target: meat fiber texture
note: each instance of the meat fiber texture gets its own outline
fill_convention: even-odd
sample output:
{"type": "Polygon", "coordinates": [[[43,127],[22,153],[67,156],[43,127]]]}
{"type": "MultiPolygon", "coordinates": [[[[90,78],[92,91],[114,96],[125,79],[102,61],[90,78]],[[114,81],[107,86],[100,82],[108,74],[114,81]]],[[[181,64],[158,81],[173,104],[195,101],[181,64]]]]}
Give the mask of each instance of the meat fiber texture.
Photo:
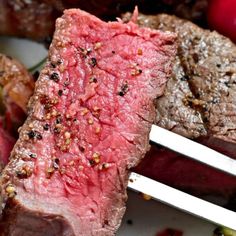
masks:
{"type": "Polygon", "coordinates": [[[12,152],[11,160],[5,169],[1,177],[3,201],[5,205],[1,227],[2,235],[21,236],[35,236],[114,235],[119,226],[125,210],[126,192],[129,170],[137,164],[149,149],[149,132],[155,117],[154,99],[162,94],[168,77],[171,71],[171,62],[175,54],[175,34],[158,31],[139,27],[133,23],[112,22],[106,23],[87,13],[80,10],[73,9],[65,11],[63,16],[57,20],[55,34],[49,50],[49,58],[37,81],[35,91],[29,105],[30,109],[28,117],[20,132],[20,136],[12,152]]]}
{"type": "MultiPolygon", "coordinates": [[[[178,51],[175,61],[172,75],[167,84],[164,95],[160,98],[156,100],[157,112],[156,123],[160,126],[189,138],[194,139],[223,153],[231,157],[236,158],[235,150],[236,148],[236,76],[236,46],[230,40],[216,32],[212,32],[203,29],[188,21],[169,15],[162,14],[158,15],[139,15],[138,20],[139,25],[165,31],[172,31],[178,33],[178,51]]],[[[198,195],[216,195],[227,198],[236,196],[236,182],[235,178],[219,172],[182,156],[173,152],[154,147],[148,156],[151,157],[145,159],[138,168],[139,172],[175,187],[185,190],[198,195]]],[[[130,17],[130,15],[126,15],[125,18],[130,17]]]]}

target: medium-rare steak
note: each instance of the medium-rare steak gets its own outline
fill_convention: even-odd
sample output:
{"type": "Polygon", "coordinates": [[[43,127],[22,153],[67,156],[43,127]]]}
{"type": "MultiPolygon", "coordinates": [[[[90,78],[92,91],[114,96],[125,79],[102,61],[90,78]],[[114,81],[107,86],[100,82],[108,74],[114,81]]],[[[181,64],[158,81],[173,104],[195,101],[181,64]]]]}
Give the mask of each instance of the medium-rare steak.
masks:
{"type": "MultiPolygon", "coordinates": [[[[176,57],[172,76],[168,82],[164,95],[157,100],[157,114],[156,123],[160,126],[173,131],[189,138],[196,138],[201,142],[231,156],[236,158],[235,150],[236,146],[236,58],[236,46],[228,39],[222,36],[217,33],[202,29],[190,22],[168,15],[162,14],[154,16],[139,15],[138,22],[142,26],[171,31],[178,33],[178,52],[176,57]]],[[[236,193],[236,182],[235,178],[230,177],[193,161],[187,160],[179,155],[169,151],[154,148],[150,154],[151,158],[146,158],[139,168],[140,172],[151,177],[180,188],[200,194],[216,194],[226,196],[231,196],[236,193]],[[159,150],[155,154],[155,150],[159,150]]],[[[130,14],[126,14],[125,19],[129,18],[130,14]]]]}
{"type": "Polygon", "coordinates": [[[171,62],[175,53],[175,35],[139,27],[133,23],[112,22],[106,23],[83,11],[74,9],[65,11],[62,17],[57,20],[55,34],[49,50],[49,59],[36,84],[35,92],[30,101],[30,108],[29,115],[20,132],[20,136],[12,152],[11,160],[2,174],[2,197],[5,204],[1,226],[2,235],[17,236],[32,236],[113,235],[118,227],[125,210],[126,191],[129,169],[139,162],[149,148],[149,133],[151,125],[155,117],[154,99],[162,94],[168,76],[171,70],[171,62]]]}

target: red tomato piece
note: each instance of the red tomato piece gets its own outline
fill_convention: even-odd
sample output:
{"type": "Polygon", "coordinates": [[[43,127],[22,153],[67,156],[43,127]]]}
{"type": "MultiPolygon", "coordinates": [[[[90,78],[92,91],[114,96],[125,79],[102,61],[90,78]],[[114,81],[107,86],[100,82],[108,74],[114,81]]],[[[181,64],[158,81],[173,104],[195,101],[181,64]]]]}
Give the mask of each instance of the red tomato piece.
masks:
{"type": "Polygon", "coordinates": [[[211,28],[216,30],[226,36],[230,38],[231,38],[232,41],[236,42],[236,0],[209,0],[208,13],[207,18],[208,16],[208,21],[209,25],[211,28]]]}

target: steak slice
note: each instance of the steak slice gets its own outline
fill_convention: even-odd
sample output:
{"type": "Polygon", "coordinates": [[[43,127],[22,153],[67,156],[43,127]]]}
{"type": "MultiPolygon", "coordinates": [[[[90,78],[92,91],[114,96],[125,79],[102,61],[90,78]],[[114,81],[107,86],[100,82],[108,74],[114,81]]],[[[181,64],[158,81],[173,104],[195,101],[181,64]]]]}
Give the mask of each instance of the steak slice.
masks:
{"type": "Polygon", "coordinates": [[[57,20],[55,34],[49,50],[49,59],[36,84],[35,92],[30,101],[30,108],[29,115],[20,132],[20,136],[12,152],[11,160],[3,172],[1,180],[2,184],[2,197],[5,204],[1,226],[2,235],[21,236],[36,236],[109,235],[113,235],[119,226],[125,210],[126,191],[129,169],[139,162],[149,148],[149,132],[155,117],[154,99],[162,94],[167,79],[171,71],[171,62],[175,54],[175,34],[162,32],[139,27],[133,23],[112,22],[106,23],[87,13],[80,10],[73,9],[65,11],[63,16],[57,20]]]}
{"type": "MultiPolygon", "coordinates": [[[[236,46],[228,39],[215,32],[211,32],[200,28],[192,23],[170,15],[161,14],[155,16],[139,15],[138,22],[141,26],[150,27],[155,29],[168,30],[178,33],[178,52],[175,60],[174,69],[163,96],[157,100],[157,111],[156,123],[160,126],[189,138],[196,139],[200,142],[235,158],[236,140],[236,46]]],[[[150,154],[151,158],[146,158],[139,168],[141,173],[174,186],[198,194],[213,194],[228,197],[233,196],[236,192],[236,182],[235,178],[228,176],[210,168],[202,165],[165,149],[154,148],[150,154]]],[[[130,18],[130,14],[126,14],[125,19],[130,18]]]]}

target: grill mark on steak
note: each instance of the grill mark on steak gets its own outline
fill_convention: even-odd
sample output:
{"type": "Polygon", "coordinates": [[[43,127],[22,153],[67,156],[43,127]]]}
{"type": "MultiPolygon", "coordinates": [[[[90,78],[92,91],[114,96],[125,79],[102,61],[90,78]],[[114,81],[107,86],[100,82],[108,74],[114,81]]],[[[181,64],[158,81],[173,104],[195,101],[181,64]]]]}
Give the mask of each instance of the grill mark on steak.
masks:
{"type": "Polygon", "coordinates": [[[149,149],[149,132],[155,117],[154,99],[162,94],[167,78],[170,74],[172,60],[175,53],[175,34],[140,28],[131,22],[127,24],[116,22],[105,23],[83,11],[75,10],[66,10],[63,16],[57,20],[56,29],[52,43],[49,50],[49,58],[36,83],[35,93],[30,100],[30,106],[29,116],[21,129],[20,136],[13,150],[10,162],[3,172],[1,180],[2,194],[5,206],[1,226],[1,234],[5,236],[60,235],[114,235],[120,223],[125,210],[126,190],[128,175],[128,169],[135,166],[149,149]],[[118,95],[119,90],[127,81],[128,89],[123,97],[118,95]],[[134,64],[139,66],[142,70],[142,74],[132,75],[134,64]],[[24,178],[18,178],[16,170],[23,174],[24,178]],[[99,49],[94,49],[98,42],[101,43],[99,49]],[[96,58],[96,63],[90,64],[92,58],[96,58]],[[33,153],[35,158],[30,158],[29,153],[33,153]],[[142,55],[137,54],[142,47],[142,55]],[[63,89],[61,96],[57,93],[63,89]],[[97,79],[91,81],[92,76],[97,79]]]}

